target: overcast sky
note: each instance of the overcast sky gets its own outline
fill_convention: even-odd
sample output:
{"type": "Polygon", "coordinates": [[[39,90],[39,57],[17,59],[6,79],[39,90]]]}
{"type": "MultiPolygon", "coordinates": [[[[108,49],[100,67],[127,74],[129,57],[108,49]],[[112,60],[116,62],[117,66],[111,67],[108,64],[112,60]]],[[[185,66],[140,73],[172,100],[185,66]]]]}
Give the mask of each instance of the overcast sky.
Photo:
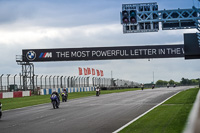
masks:
{"type": "MultiPolygon", "coordinates": [[[[73,0],[69,1],[65,0],[0,0],[0,61],[0,74],[19,74],[21,71],[21,66],[17,65],[15,57],[22,54],[22,49],[36,49],[59,48],[101,47],[130,46],[177,44],[183,44],[183,33],[194,33],[198,31],[194,29],[190,30],[181,30],[161,31],[153,33],[145,33],[123,34],[122,27],[120,23],[120,12],[122,9],[122,4],[128,4],[152,2],[157,2],[160,10],[166,9],[191,8],[195,4],[198,8],[198,2],[194,0],[129,0],[73,0]]],[[[110,78],[112,70],[113,77],[123,79],[144,83],[148,83],[153,81],[153,72],[154,74],[154,82],[160,79],[169,81],[171,79],[176,81],[180,81],[182,77],[191,79],[192,78],[200,78],[200,60],[186,60],[183,58],[171,58],[169,59],[151,59],[149,62],[148,59],[124,60],[87,61],[54,62],[46,62],[34,63],[35,67],[35,74],[75,76],[78,76],[78,67],[100,69],[104,71],[104,77],[110,78]]]]}

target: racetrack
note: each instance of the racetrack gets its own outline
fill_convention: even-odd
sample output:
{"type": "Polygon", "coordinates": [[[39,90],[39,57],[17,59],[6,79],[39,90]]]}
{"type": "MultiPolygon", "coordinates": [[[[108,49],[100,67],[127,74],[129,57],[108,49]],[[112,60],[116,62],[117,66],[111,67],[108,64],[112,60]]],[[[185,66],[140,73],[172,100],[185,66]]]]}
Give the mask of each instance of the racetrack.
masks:
{"type": "Polygon", "coordinates": [[[51,133],[56,132],[83,133],[110,133],[116,130],[148,110],[156,105],[179,91],[184,90],[190,87],[178,87],[174,88],[160,88],[144,90],[126,92],[101,95],[99,97],[93,96],[90,97],[71,100],[65,103],[61,103],[60,108],[58,109],[53,109],[51,103],[18,109],[3,112],[3,116],[0,122],[0,132],[3,133],[51,133]]]}

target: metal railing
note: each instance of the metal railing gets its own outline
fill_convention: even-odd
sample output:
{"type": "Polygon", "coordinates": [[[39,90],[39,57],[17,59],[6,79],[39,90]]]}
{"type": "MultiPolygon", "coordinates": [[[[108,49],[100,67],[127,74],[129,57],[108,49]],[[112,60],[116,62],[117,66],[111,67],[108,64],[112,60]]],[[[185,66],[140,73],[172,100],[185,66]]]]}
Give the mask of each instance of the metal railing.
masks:
{"type": "MultiPolygon", "coordinates": [[[[132,81],[130,81],[126,80],[109,78],[99,77],[92,77],[74,76],[54,75],[34,75],[34,89],[37,89],[38,87],[41,89],[56,88],[60,88],[79,87],[90,87],[94,86],[107,87],[134,87],[140,84],[137,83],[132,81]]],[[[20,74],[1,74],[0,77],[0,92],[6,92],[24,90],[31,89],[33,88],[24,88],[23,85],[23,76],[20,74]]]]}

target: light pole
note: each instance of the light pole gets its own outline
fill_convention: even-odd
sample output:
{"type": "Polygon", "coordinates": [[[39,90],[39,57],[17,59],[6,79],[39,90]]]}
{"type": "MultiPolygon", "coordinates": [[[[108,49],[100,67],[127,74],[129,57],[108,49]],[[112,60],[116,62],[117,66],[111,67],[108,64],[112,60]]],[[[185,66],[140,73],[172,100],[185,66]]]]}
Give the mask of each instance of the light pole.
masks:
{"type": "Polygon", "coordinates": [[[21,77],[22,77],[21,73],[19,73],[20,79],[20,87],[18,88],[22,89],[21,81],[21,77]]]}
{"type": "Polygon", "coordinates": [[[15,78],[17,75],[16,73],[14,76],[14,91],[15,89],[15,78]]]}

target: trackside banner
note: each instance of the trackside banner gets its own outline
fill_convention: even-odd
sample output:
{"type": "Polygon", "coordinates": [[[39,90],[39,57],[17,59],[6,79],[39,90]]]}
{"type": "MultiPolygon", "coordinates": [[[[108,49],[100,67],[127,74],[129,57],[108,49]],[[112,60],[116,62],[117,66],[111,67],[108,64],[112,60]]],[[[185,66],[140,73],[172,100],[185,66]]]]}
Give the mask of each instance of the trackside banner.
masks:
{"type": "Polygon", "coordinates": [[[87,60],[101,60],[122,59],[133,59],[154,58],[169,58],[180,57],[184,57],[184,45],[150,45],[148,46],[133,46],[113,47],[100,47],[80,48],[68,48],[48,49],[26,49],[22,50],[23,61],[26,62],[34,62],[53,61],[66,61],[87,60]]]}

